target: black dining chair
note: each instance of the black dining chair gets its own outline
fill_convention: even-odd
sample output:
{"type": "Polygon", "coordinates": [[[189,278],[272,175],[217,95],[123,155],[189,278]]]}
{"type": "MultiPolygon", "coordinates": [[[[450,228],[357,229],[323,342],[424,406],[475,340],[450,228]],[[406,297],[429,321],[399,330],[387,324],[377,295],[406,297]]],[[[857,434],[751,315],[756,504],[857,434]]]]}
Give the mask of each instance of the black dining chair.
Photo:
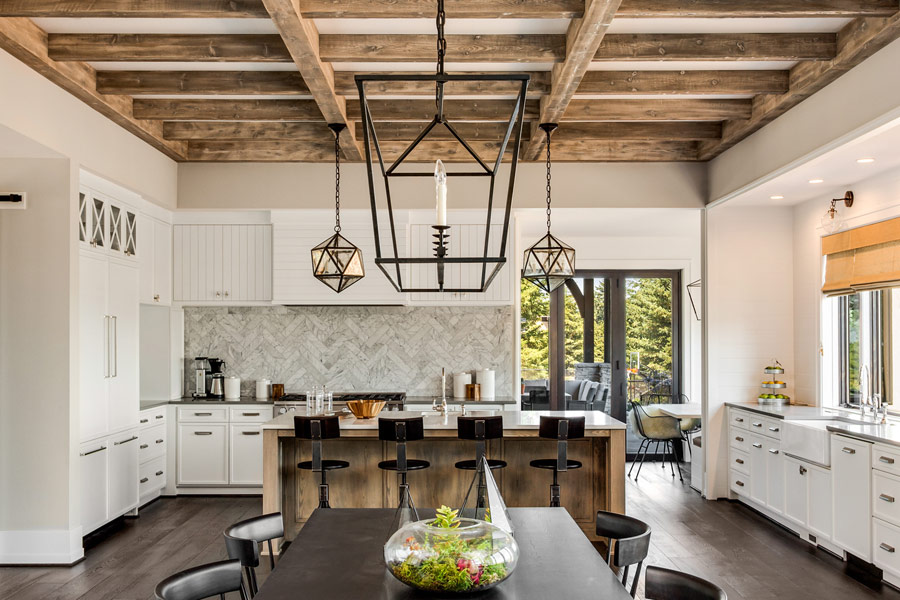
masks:
{"type": "Polygon", "coordinates": [[[314,416],[294,416],[295,432],[295,437],[312,441],[312,460],[300,462],[297,468],[321,473],[321,479],[319,487],[319,501],[318,508],[330,508],[329,489],[326,477],[327,471],[349,468],[350,463],[342,460],[327,460],[322,458],[322,440],[340,438],[339,416],[335,415],[326,416],[322,415],[314,416]]]}
{"type": "Polygon", "coordinates": [[[260,565],[259,543],[267,542],[271,570],[275,570],[275,561],[272,540],[284,537],[283,515],[279,512],[251,518],[232,525],[224,531],[225,544],[230,559],[239,559],[246,574],[249,592],[252,599],[257,593],[258,587],[255,569],[260,565]]]}
{"type": "Polygon", "coordinates": [[[633,565],[637,565],[630,591],[630,596],[635,597],[643,563],[648,554],[651,532],[650,526],[640,520],[620,514],[598,510],[596,518],[596,535],[607,538],[605,558],[608,565],[617,567],[622,574],[622,584],[627,590],[629,569],[633,565]]]}
{"type": "Polygon", "coordinates": [[[727,600],[727,595],[723,590],[711,582],[695,576],[676,571],[653,566],[649,566],[646,571],[645,588],[645,599],[650,600],[727,600]]]}
{"type": "Polygon", "coordinates": [[[582,462],[567,458],[568,440],[584,438],[585,428],[585,417],[568,417],[540,416],[539,437],[557,440],[557,458],[539,459],[530,461],[530,466],[534,468],[553,470],[553,479],[550,487],[551,491],[550,507],[560,507],[560,487],[558,479],[558,473],[581,468],[582,462]]]}
{"type": "Polygon", "coordinates": [[[380,441],[391,441],[396,443],[396,459],[382,461],[377,464],[380,469],[397,472],[399,477],[399,508],[411,508],[418,515],[410,495],[407,476],[409,471],[415,471],[430,468],[430,462],[425,460],[407,458],[407,442],[424,440],[424,421],[422,416],[405,418],[378,418],[379,437],[380,441]]]}
{"type": "Polygon", "coordinates": [[[242,576],[240,560],[229,560],[204,565],[185,570],[169,577],[158,584],[155,590],[155,596],[157,600],[200,600],[217,596],[224,600],[226,593],[239,592],[241,600],[248,600],[242,576]]]}

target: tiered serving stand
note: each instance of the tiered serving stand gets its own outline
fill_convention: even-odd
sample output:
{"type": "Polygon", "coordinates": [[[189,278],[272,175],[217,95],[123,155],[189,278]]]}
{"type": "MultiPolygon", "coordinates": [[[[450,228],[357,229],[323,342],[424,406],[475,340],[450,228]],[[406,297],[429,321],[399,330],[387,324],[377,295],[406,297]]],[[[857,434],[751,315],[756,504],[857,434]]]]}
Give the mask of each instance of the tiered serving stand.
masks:
{"type": "MultiPolygon", "coordinates": [[[[790,397],[782,393],[774,390],[782,390],[786,388],[787,384],[776,377],[769,377],[769,379],[761,384],[762,390],[758,399],[758,403],[762,405],[775,406],[782,406],[790,404],[790,397]],[[773,395],[783,395],[783,398],[769,398],[763,396],[771,396],[773,395]]],[[[785,371],[779,360],[773,360],[769,367],[764,369],[764,373],[771,376],[783,375],[785,371]]]]}

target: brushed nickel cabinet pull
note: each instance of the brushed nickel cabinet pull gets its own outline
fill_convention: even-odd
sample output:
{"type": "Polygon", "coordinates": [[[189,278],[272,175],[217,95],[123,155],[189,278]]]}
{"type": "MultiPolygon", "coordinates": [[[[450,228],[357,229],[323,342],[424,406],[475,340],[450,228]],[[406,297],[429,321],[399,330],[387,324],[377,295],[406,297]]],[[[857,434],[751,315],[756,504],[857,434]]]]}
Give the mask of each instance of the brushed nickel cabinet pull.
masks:
{"type": "Polygon", "coordinates": [[[243,430],[242,435],[258,435],[261,433],[258,431],[244,431],[243,430]]]}
{"type": "Polygon", "coordinates": [[[158,439],[154,442],[157,444],[163,443],[164,441],[164,439],[158,439]]]}
{"type": "Polygon", "coordinates": [[[885,543],[881,543],[879,547],[883,550],[889,553],[893,553],[895,552],[895,548],[885,543]]]}
{"type": "Polygon", "coordinates": [[[159,419],[163,419],[164,417],[164,415],[157,415],[154,417],[158,420],[159,419]]]}
{"type": "Polygon", "coordinates": [[[743,459],[742,459],[739,458],[734,461],[738,464],[742,464],[741,465],[745,464],[743,459]]]}
{"type": "Polygon", "coordinates": [[[130,438],[125,440],[114,442],[114,445],[122,445],[138,439],[137,435],[132,437],[130,438]]]}
{"type": "Polygon", "coordinates": [[[853,455],[854,454],[856,453],[856,450],[851,448],[846,447],[842,447],[842,452],[853,455]]]}
{"type": "Polygon", "coordinates": [[[107,449],[107,447],[106,446],[102,446],[98,448],[84,453],[81,453],[80,456],[88,456],[99,452],[107,449]]]}
{"type": "Polygon", "coordinates": [[[769,449],[769,453],[776,455],[779,454],[779,451],[775,449],[769,449]]]}
{"type": "Polygon", "coordinates": [[[754,422],[753,421],[752,426],[759,428],[763,427],[761,422],[754,422]]]}
{"type": "Polygon", "coordinates": [[[741,487],[744,487],[745,483],[739,480],[736,480],[735,484],[741,487]]]}
{"type": "Polygon", "coordinates": [[[156,472],[156,476],[160,476],[165,472],[161,470],[156,472]]]}
{"type": "Polygon", "coordinates": [[[258,412],[251,412],[253,413],[248,412],[244,412],[243,414],[242,412],[242,416],[260,416],[260,413],[258,412]]]}
{"type": "Polygon", "coordinates": [[[756,443],[755,443],[751,445],[755,448],[760,449],[762,448],[762,444],[756,443]]]}
{"type": "Polygon", "coordinates": [[[149,419],[141,419],[140,422],[140,424],[144,424],[149,422],[149,419]]]}
{"type": "Polygon", "coordinates": [[[740,417],[736,417],[738,418],[735,418],[735,421],[740,423],[744,422],[744,419],[740,417]]]}
{"type": "Polygon", "coordinates": [[[879,497],[880,500],[890,503],[894,503],[895,502],[895,498],[891,496],[884,494],[880,494],[879,497]]]}
{"type": "Polygon", "coordinates": [[[140,447],[140,449],[145,449],[149,448],[149,445],[147,444],[141,444],[140,447]]]}
{"type": "Polygon", "coordinates": [[[193,433],[196,435],[212,435],[212,432],[210,431],[197,431],[193,433]]]}
{"type": "Polygon", "coordinates": [[[148,482],[150,480],[147,478],[142,478],[141,480],[140,478],[140,483],[143,484],[148,482]]]}
{"type": "Polygon", "coordinates": [[[744,438],[739,436],[736,436],[735,439],[736,441],[743,442],[744,440],[744,438]]]}
{"type": "Polygon", "coordinates": [[[769,431],[774,432],[779,432],[780,430],[780,428],[776,427],[768,427],[769,431]]]}
{"type": "Polygon", "coordinates": [[[194,416],[212,416],[212,413],[208,412],[196,412],[195,411],[194,416]]]}
{"type": "Polygon", "coordinates": [[[889,457],[881,456],[879,459],[880,462],[887,464],[893,464],[895,463],[895,459],[889,457]]]}

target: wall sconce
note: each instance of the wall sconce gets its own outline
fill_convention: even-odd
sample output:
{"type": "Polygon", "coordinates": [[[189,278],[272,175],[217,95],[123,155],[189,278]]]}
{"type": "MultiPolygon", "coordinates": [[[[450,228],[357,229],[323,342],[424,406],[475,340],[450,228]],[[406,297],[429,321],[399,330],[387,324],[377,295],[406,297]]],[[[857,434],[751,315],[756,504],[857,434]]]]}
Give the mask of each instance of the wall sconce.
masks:
{"type": "Polygon", "coordinates": [[[848,208],[852,207],[854,200],[854,195],[852,191],[847,191],[843,198],[832,199],[830,202],[830,207],[823,216],[821,220],[821,225],[827,234],[833,234],[840,230],[844,225],[844,221],[836,206],[838,202],[843,202],[844,206],[848,208]]]}

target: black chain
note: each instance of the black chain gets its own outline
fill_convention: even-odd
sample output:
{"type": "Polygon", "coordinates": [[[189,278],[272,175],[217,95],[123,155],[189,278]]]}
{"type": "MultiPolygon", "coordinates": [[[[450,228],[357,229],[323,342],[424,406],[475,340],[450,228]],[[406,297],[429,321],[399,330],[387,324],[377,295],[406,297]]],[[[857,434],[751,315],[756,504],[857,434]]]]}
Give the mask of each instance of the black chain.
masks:
{"type": "Polygon", "coordinates": [[[437,31],[437,74],[444,74],[444,62],[447,46],[444,30],[446,19],[443,0],[438,0],[438,10],[436,19],[437,31]]]}
{"type": "Polygon", "coordinates": [[[546,200],[547,206],[546,210],[547,220],[547,226],[548,234],[550,233],[551,225],[551,165],[550,130],[546,130],[547,140],[546,165],[547,174],[546,175],[546,189],[547,195],[546,200]]]}
{"type": "Polygon", "coordinates": [[[334,230],[337,234],[341,231],[340,216],[340,138],[339,140],[340,132],[336,130],[335,135],[335,212],[335,223],[334,230]]]}

